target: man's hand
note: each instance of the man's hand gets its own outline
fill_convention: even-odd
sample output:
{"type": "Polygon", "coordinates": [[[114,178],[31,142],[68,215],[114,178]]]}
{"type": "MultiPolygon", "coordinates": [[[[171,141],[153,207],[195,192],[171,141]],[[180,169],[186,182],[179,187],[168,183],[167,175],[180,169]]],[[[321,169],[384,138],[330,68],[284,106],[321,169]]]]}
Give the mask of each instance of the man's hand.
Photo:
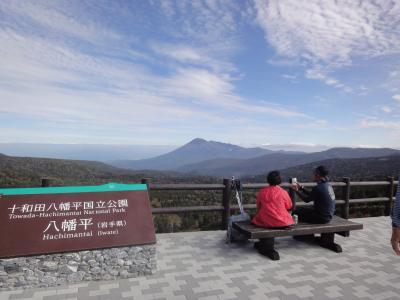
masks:
{"type": "Polygon", "coordinates": [[[296,191],[298,191],[302,188],[300,184],[296,182],[296,183],[291,185],[290,188],[296,191]]]}
{"type": "Polygon", "coordinates": [[[396,227],[393,227],[392,231],[392,235],[391,240],[392,247],[396,254],[400,256],[400,228],[396,227]]]}

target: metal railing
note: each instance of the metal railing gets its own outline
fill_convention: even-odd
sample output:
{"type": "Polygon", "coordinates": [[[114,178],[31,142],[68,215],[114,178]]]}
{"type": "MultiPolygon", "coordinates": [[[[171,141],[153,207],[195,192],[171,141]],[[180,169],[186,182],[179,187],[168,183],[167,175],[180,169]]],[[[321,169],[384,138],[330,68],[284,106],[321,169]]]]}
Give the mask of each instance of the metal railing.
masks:
{"type": "MultiPolygon", "coordinates": [[[[399,182],[394,180],[394,177],[387,177],[385,181],[350,181],[350,178],[344,177],[341,182],[331,182],[332,187],[342,187],[342,199],[336,199],[336,206],[341,208],[340,213],[341,218],[349,219],[349,209],[350,205],[359,204],[384,203],[385,207],[384,215],[389,216],[392,209],[395,187],[399,182]],[[351,199],[350,196],[351,188],[358,186],[387,186],[387,197],[381,197],[371,198],[351,199]]],[[[158,191],[193,191],[197,190],[222,191],[221,205],[203,206],[170,207],[158,208],[152,208],[152,214],[171,214],[193,212],[221,212],[222,216],[222,229],[226,229],[228,224],[228,220],[232,210],[238,210],[237,205],[231,205],[232,188],[230,179],[223,179],[222,184],[152,184],[149,178],[141,179],[141,183],[147,184],[149,192],[153,190],[158,191]]],[[[259,189],[268,185],[264,183],[243,184],[243,190],[259,189]]],[[[292,199],[294,206],[306,206],[310,204],[302,202],[296,202],[296,197],[294,192],[289,189],[289,193],[292,199]]],[[[257,204],[247,204],[243,206],[247,209],[255,209],[257,204]]],[[[304,183],[303,186],[310,187],[317,185],[314,183],[304,183]]],[[[290,183],[282,183],[281,186],[285,188],[290,188],[290,183]]]]}

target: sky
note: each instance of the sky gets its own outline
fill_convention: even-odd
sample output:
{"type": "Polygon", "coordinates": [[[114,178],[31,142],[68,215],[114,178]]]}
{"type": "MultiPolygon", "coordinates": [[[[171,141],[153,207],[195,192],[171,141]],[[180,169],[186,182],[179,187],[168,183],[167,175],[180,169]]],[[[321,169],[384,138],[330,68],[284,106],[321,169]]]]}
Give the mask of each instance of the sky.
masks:
{"type": "Polygon", "coordinates": [[[0,6],[0,143],[53,143],[181,145],[196,137],[242,145],[314,145],[380,147],[400,148],[400,1],[345,1],[284,0],[280,1],[183,1],[146,1],[142,0],[122,1],[82,0],[58,1],[17,1],[1,0],[0,6]]]}

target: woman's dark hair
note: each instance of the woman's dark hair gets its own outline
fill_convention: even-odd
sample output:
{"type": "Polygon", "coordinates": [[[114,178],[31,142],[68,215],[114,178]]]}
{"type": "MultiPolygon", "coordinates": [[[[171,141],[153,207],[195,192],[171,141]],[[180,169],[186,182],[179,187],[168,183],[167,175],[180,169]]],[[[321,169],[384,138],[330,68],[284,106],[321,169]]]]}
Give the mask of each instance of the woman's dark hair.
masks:
{"type": "Polygon", "coordinates": [[[268,173],[267,178],[267,182],[271,185],[276,186],[274,185],[279,185],[282,181],[281,179],[280,172],[275,170],[268,173]]]}
{"type": "Polygon", "coordinates": [[[316,167],[314,171],[315,174],[320,176],[322,177],[326,177],[329,173],[328,169],[325,166],[321,165],[317,167],[316,167]]]}

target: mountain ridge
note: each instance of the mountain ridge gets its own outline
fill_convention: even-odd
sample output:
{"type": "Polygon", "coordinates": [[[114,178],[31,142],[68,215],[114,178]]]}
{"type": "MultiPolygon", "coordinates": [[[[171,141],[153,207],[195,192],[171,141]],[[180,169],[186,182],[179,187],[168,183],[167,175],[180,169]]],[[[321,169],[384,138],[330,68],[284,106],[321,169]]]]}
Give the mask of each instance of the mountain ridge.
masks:
{"type": "MultiPolygon", "coordinates": [[[[138,171],[117,168],[104,163],[95,161],[73,160],[45,158],[27,157],[17,157],[0,154],[0,187],[19,187],[40,186],[41,178],[51,178],[51,185],[59,185],[63,186],[68,185],[90,185],[110,182],[133,183],[139,183],[142,178],[152,178],[161,183],[187,182],[189,179],[179,173],[173,172],[151,171],[142,170],[138,171]]],[[[202,176],[190,177],[190,182],[213,182],[214,178],[202,176]]]]}
{"type": "MultiPolygon", "coordinates": [[[[289,177],[296,177],[299,181],[306,182],[312,181],[314,168],[319,165],[325,165],[330,172],[329,176],[331,180],[337,181],[341,181],[343,177],[350,177],[351,180],[385,180],[385,176],[394,176],[396,181],[400,173],[400,154],[394,154],[394,155],[375,157],[353,158],[335,158],[318,161],[279,170],[287,182],[289,177]]],[[[242,178],[245,180],[253,182],[264,182],[266,179],[266,172],[265,174],[242,178]]]]}
{"type": "Polygon", "coordinates": [[[217,164],[213,161],[205,161],[195,164],[187,165],[177,169],[178,171],[195,174],[218,176],[239,176],[255,175],[264,173],[274,169],[283,169],[307,163],[311,163],[315,161],[321,161],[325,159],[342,158],[361,158],[385,156],[398,153],[400,154],[399,150],[387,148],[355,148],[340,147],[336,148],[333,148],[323,151],[312,153],[304,153],[300,154],[292,153],[273,153],[250,159],[231,161],[225,165],[217,164]]]}
{"type": "Polygon", "coordinates": [[[325,159],[340,158],[355,158],[384,156],[399,153],[400,155],[400,150],[388,148],[365,148],[335,147],[322,151],[310,153],[285,151],[276,151],[260,148],[245,148],[231,144],[205,140],[197,137],[188,143],[168,153],[148,159],[132,161],[133,160],[120,160],[109,163],[115,167],[138,170],[153,170],[181,172],[189,175],[220,176],[228,177],[233,176],[244,176],[261,174],[273,169],[283,169],[315,161],[320,161],[325,159]]]}
{"type": "Polygon", "coordinates": [[[203,161],[210,159],[223,158],[247,158],[256,157],[265,154],[272,153],[273,151],[261,148],[260,147],[246,148],[231,144],[214,141],[207,141],[200,138],[196,138],[188,143],[168,153],[148,159],[138,160],[119,160],[110,162],[111,165],[124,168],[140,170],[140,169],[157,170],[176,170],[182,166],[203,161]]]}

